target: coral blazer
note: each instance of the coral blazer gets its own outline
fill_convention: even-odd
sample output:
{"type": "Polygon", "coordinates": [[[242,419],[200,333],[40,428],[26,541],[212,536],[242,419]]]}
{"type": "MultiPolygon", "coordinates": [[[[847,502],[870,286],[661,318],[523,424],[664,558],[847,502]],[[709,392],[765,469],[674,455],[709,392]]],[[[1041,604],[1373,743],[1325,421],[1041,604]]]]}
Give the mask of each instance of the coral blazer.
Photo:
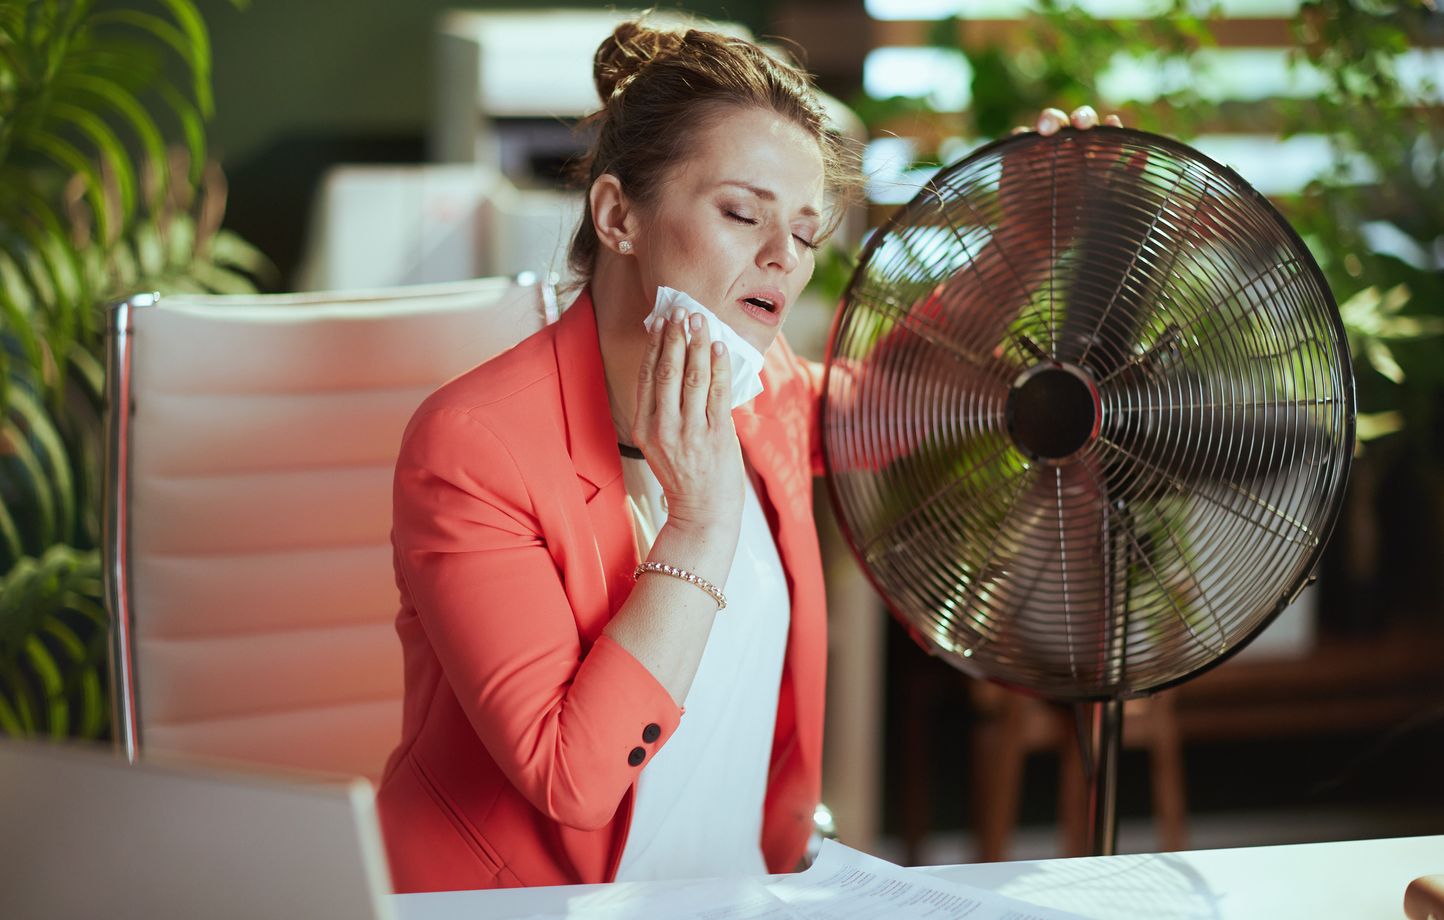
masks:
{"type": "MultiPolygon", "coordinates": [[[[629,829],[635,781],[648,760],[673,734],[683,713],[659,683],[630,653],[601,633],[631,591],[637,554],[590,297],[585,291],[558,322],[442,387],[421,405],[405,431],[395,474],[392,542],[401,607],[396,624],[404,652],[405,688],[402,740],[389,759],[378,792],[378,807],[397,892],[612,881],[629,829]]],[[[819,470],[818,375],[779,338],[765,357],[763,395],[733,413],[742,449],[754,469],[791,592],[791,621],[774,732],[761,845],[770,871],[791,871],[803,855],[819,796],[825,665],[825,613],[822,569],[812,511],[812,478],[819,470]]]]}

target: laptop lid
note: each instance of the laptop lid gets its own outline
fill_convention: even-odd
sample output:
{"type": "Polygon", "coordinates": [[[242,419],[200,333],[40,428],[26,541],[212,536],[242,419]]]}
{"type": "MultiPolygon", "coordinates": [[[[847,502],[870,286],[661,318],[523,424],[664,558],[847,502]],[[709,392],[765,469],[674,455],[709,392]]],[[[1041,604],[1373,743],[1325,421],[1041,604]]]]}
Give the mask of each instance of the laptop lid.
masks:
{"type": "Polygon", "coordinates": [[[370,786],[363,780],[317,785],[174,765],[128,765],[105,750],[0,740],[0,914],[30,918],[242,918],[281,917],[391,920],[390,887],[370,786]]]}

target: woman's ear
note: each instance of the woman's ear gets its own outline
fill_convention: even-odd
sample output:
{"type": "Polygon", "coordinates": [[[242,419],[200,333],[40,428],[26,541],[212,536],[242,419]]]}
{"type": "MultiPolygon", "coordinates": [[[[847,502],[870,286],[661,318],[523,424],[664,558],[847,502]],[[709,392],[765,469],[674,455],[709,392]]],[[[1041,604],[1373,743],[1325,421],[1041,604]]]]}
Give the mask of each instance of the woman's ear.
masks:
{"type": "Polygon", "coordinates": [[[589,192],[589,201],[594,230],[601,245],[615,253],[628,254],[634,250],[636,230],[639,223],[635,207],[623,190],[619,179],[612,174],[604,173],[593,182],[589,192]]]}

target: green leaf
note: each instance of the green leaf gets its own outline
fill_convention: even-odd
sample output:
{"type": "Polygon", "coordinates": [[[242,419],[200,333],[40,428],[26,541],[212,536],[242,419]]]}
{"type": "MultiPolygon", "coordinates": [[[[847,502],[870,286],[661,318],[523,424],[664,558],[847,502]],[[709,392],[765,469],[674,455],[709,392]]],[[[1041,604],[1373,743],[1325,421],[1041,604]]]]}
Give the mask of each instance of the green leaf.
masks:
{"type": "Polygon", "coordinates": [[[210,241],[210,257],[218,264],[239,269],[254,277],[260,278],[273,277],[279,274],[275,266],[262,251],[231,231],[222,229],[210,241]]]}
{"type": "Polygon", "coordinates": [[[139,267],[143,279],[157,277],[163,274],[166,268],[165,247],[154,224],[145,223],[134,227],[132,242],[139,267]]]}
{"type": "Polygon", "coordinates": [[[105,390],[105,374],[104,367],[96,357],[87,351],[77,350],[71,352],[69,358],[73,369],[84,384],[86,395],[96,400],[103,399],[105,390]]]}
{"type": "Polygon", "coordinates": [[[153,37],[169,47],[178,54],[192,73],[197,72],[196,49],[185,34],[168,20],[155,14],[134,10],[124,9],[98,13],[91,17],[92,26],[99,29],[115,24],[129,26],[153,37]]]}
{"type": "Polygon", "coordinates": [[[5,693],[0,692],[0,733],[12,737],[22,737],[27,734],[17,712],[6,697],[5,693]]]}
{"type": "Polygon", "coordinates": [[[1356,438],[1361,441],[1370,441],[1402,430],[1405,426],[1405,420],[1402,414],[1396,411],[1387,411],[1378,413],[1358,413],[1356,417],[1356,438]]]}
{"type": "Polygon", "coordinates": [[[90,201],[101,239],[108,241],[114,238],[114,233],[118,232],[121,222],[113,211],[105,193],[105,186],[99,171],[89,159],[69,142],[49,133],[38,132],[29,138],[32,146],[52,159],[58,164],[85,178],[87,187],[86,196],[90,201]]]}
{"type": "Polygon", "coordinates": [[[82,738],[97,738],[109,724],[108,696],[97,668],[87,668],[80,676],[81,698],[81,716],[77,733],[82,738]]]}
{"type": "Polygon", "coordinates": [[[51,486],[40,463],[23,432],[19,430],[12,418],[6,417],[0,424],[0,477],[14,474],[12,482],[19,492],[6,502],[15,501],[12,511],[27,507],[32,513],[28,522],[22,521],[22,534],[30,539],[28,545],[42,547],[50,545],[56,540],[55,500],[51,486]],[[28,498],[29,503],[19,504],[28,498]]]}
{"type": "Polygon", "coordinates": [[[10,693],[10,699],[14,709],[18,725],[17,735],[26,736],[33,736],[36,731],[36,723],[30,700],[31,691],[19,674],[12,671],[4,674],[10,693]]]}
{"type": "Polygon", "coordinates": [[[5,502],[0,502],[0,539],[3,543],[4,556],[0,558],[0,564],[8,568],[24,555],[23,541],[13,518],[5,502]]]}
{"type": "Polygon", "coordinates": [[[193,187],[199,183],[203,174],[206,155],[205,121],[202,115],[191,101],[168,84],[158,88],[161,96],[179,119],[186,142],[187,150],[190,156],[190,167],[188,180],[193,187]]]}
{"type": "Polygon", "coordinates": [[[75,507],[74,502],[74,483],[71,473],[69,456],[57,430],[42,406],[27,392],[19,389],[12,394],[11,411],[24,421],[27,432],[40,449],[56,501],[57,537],[64,542],[72,542],[74,534],[75,507]]]}
{"type": "Polygon", "coordinates": [[[1371,338],[1364,341],[1364,353],[1370,365],[1377,371],[1395,384],[1403,384],[1405,377],[1404,372],[1395,359],[1391,350],[1381,340],[1371,338]]]}
{"type": "Polygon", "coordinates": [[[123,144],[108,124],[93,112],[79,106],[54,100],[49,110],[56,118],[73,125],[88,137],[95,146],[103,162],[107,164],[119,197],[121,224],[127,222],[135,211],[136,195],[136,173],[130,157],[123,144]]]}
{"type": "Polygon", "coordinates": [[[25,642],[26,661],[30,671],[38,678],[48,716],[47,722],[53,735],[58,729],[62,738],[67,727],[66,710],[63,692],[64,683],[54,658],[38,636],[32,633],[25,642]]]}
{"type": "Polygon", "coordinates": [[[196,7],[190,0],[160,0],[170,10],[177,24],[184,33],[192,55],[189,61],[193,77],[193,93],[202,116],[208,119],[213,114],[213,102],[211,86],[211,45],[204,21],[196,7]]]}
{"type": "Polygon", "coordinates": [[[86,649],[84,644],[72,629],[58,618],[50,618],[45,621],[41,628],[43,632],[52,637],[73,662],[83,660],[86,654],[86,649]]]}
{"type": "MultiPolygon", "coordinates": [[[[102,629],[108,629],[110,624],[110,618],[105,608],[92,599],[100,596],[102,592],[102,587],[99,581],[95,582],[84,594],[76,592],[68,592],[65,596],[64,600],[67,607],[75,611],[102,629]]],[[[71,579],[73,584],[79,579],[71,579]]]]}
{"type": "MultiPolygon", "coordinates": [[[[106,103],[117,112],[125,117],[125,123],[138,137],[148,161],[163,167],[166,159],[164,139],[154,119],[139,102],[133,93],[114,82],[100,79],[86,73],[75,73],[68,76],[66,84],[79,92],[106,103]]],[[[162,178],[157,191],[163,195],[165,171],[162,167],[159,173],[162,178]]]]}

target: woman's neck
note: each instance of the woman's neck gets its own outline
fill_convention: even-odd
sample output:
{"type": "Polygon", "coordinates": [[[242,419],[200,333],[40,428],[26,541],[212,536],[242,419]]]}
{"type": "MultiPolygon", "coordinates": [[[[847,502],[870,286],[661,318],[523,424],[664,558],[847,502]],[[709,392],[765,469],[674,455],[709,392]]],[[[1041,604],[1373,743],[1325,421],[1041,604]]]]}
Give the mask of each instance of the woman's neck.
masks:
{"type": "Polygon", "coordinates": [[[612,417],[620,442],[631,443],[630,431],[637,405],[637,380],[648,342],[643,323],[651,307],[633,258],[624,258],[604,250],[598,257],[590,285],[612,417]]]}

